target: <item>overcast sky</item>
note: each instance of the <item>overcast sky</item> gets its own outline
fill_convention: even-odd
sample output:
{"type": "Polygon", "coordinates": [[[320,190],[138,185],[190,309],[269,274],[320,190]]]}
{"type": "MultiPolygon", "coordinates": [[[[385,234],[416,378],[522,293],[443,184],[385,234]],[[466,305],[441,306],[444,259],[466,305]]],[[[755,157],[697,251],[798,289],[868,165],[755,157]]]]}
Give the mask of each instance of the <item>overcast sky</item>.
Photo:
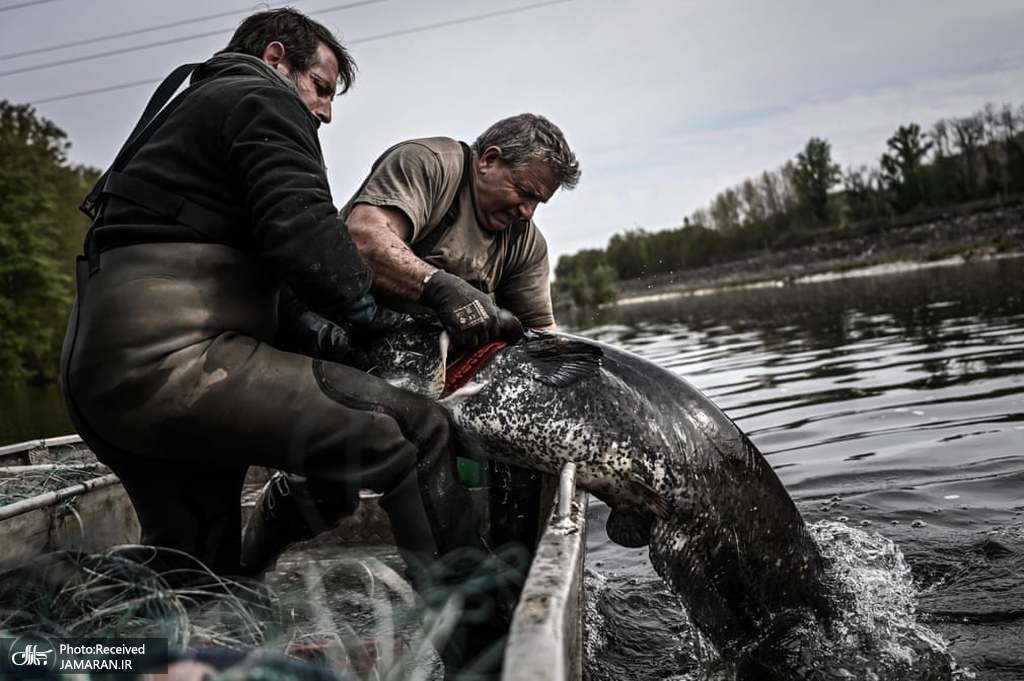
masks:
{"type": "MultiPolygon", "coordinates": [[[[828,138],[841,165],[875,163],[887,138],[900,123],[917,122],[926,128],[940,117],[970,114],[988,101],[1024,104],[1024,0],[748,1],[569,0],[546,4],[533,0],[382,0],[314,15],[348,42],[360,68],[354,89],[336,101],[334,122],[321,131],[335,202],[341,205],[361,181],[374,157],[394,142],[414,136],[445,135],[469,141],[496,119],[525,111],[544,114],[562,128],[580,160],[584,175],[577,190],[558,194],[536,215],[554,256],[604,244],[612,234],[634,226],[654,230],[674,227],[722,189],[791,159],[812,135],[828,138]],[[479,16],[517,8],[525,9],[488,18],[479,16]]],[[[20,103],[129,82],[161,78],[179,63],[204,59],[223,46],[239,19],[260,6],[241,0],[0,0],[0,98],[20,103]],[[19,52],[238,9],[238,14],[72,48],[14,57],[19,52]],[[87,60],[82,56],[212,32],[210,36],[87,60]],[[72,58],[73,63],[10,75],[2,73],[72,58]]],[[[69,133],[72,161],[106,166],[137,118],[154,84],[36,105],[39,111],[69,133]]],[[[342,5],[344,0],[304,0],[292,4],[306,13],[342,5]]]]}

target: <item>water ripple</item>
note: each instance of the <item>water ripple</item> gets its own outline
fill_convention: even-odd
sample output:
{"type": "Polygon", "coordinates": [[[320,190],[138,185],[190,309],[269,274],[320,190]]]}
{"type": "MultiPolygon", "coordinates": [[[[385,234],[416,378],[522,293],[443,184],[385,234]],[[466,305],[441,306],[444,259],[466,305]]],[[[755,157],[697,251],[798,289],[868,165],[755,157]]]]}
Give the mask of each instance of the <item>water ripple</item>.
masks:
{"type": "MultiPolygon", "coordinates": [[[[1024,632],[1024,539],[1012,533],[1024,518],[1024,306],[1021,262],[1012,260],[896,275],[789,287],[730,292],[605,311],[607,323],[582,333],[625,347],[688,379],[715,400],[762,449],[809,520],[840,519],[886,534],[905,552],[915,577],[929,588],[920,605],[951,640],[953,654],[973,667],[979,681],[1024,678],[1024,649],[1007,643],[1024,632]],[[979,540],[1002,533],[1015,536],[999,545],[1009,552],[1000,558],[978,549],[979,540]]],[[[664,599],[644,559],[608,544],[600,522],[593,523],[591,545],[603,564],[588,580],[610,572],[619,575],[601,586],[603,600],[621,605],[631,599],[661,614],[630,610],[630,645],[642,663],[631,668],[607,641],[598,655],[635,679],[683,678],[690,668],[675,667],[643,644],[645,634],[661,652],[669,649],[652,631],[667,624],[655,603],[664,599]]]]}

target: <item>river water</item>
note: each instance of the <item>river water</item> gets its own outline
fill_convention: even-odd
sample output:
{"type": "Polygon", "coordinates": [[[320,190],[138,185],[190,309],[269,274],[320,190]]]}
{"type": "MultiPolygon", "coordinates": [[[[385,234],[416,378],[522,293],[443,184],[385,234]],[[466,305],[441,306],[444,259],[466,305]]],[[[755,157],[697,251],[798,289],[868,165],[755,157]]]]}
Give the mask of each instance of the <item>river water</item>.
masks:
{"type": "MultiPolygon", "coordinates": [[[[772,464],[809,523],[833,520],[893,540],[912,570],[919,618],[944,638],[956,660],[982,680],[1024,679],[1024,285],[1024,259],[1010,259],[865,277],[683,297],[602,310],[566,325],[571,331],[623,346],[681,374],[703,390],[746,431],[772,464]]],[[[644,549],[626,549],[612,544],[604,533],[605,506],[592,503],[588,541],[586,673],[590,681],[680,679],[698,668],[698,646],[681,604],[652,572],[644,549]]],[[[0,444],[70,432],[55,386],[31,387],[0,385],[0,444]]]]}
{"type": "MultiPolygon", "coordinates": [[[[761,449],[810,523],[830,520],[893,540],[911,568],[919,619],[944,638],[957,662],[983,680],[1024,679],[1024,290],[1024,259],[1012,259],[891,274],[690,296],[624,306],[576,322],[575,332],[625,347],[683,375],[721,406],[761,449]]],[[[587,677],[592,680],[679,678],[697,668],[695,638],[680,605],[650,568],[645,549],[627,549],[611,544],[603,530],[607,509],[597,501],[591,506],[588,552],[587,677]]]]}

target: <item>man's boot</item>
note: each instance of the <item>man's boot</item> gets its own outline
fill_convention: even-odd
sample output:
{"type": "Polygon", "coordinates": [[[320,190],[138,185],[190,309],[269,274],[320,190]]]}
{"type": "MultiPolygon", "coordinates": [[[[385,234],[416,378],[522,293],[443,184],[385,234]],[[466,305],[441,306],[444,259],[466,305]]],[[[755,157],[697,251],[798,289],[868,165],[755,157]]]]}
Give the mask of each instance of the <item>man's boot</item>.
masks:
{"type": "Polygon", "coordinates": [[[290,545],[296,542],[310,539],[335,526],[339,519],[353,510],[346,505],[342,507],[326,502],[322,495],[316,495],[310,481],[301,476],[276,472],[262,489],[256,504],[243,529],[241,556],[242,573],[251,576],[260,575],[273,568],[279,555],[290,545]]]}
{"type": "MultiPolygon", "coordinates": [[[[462,604],[463,610],[445,646],[439,651],[445,664],[447,679],[484,679],[499,676],[507,632],[520,582],[520,569],[510,569],[504,560],[492,554],[487,542],[480,532],[480,517],[475,511],[469,491],[458,480],[453,458],[445,450],[421,459],[416,480],[419,494],[414,496],[407,481],[404,488],[405,512],[392,515],[393,502],[382,499],[394,527],[403,526],[395,535],[399,545],[415,541],[405,533],[429,531],[440,555],[426,570],[422,570],[414,585],[428,606],[438,610],[455,595],[462,604]],[[418,522],[404,520],[409,516],[419,518],[418,522]]],[[[418,554],[426,557],[426,551],[421,549],[418,554]]]]}

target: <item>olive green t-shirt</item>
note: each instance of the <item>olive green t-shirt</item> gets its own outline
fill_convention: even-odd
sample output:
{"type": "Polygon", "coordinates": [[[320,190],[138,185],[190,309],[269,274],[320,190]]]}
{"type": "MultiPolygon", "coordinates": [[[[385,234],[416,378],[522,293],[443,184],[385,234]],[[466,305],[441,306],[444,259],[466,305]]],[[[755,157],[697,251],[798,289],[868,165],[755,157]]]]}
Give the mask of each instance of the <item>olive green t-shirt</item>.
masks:
{"type": "Polygon", "coordinates": [[[413,230],[409,244],[415,255],[430,264],[463,278],[484,292],[494,295],[496,303],[516,314],[526,326],[536,328],[554,324],[549,283],[549,265],[546,241],[533,221],[517,223],[500,232],[486,230],[477,223],[472,187],[468,185],[459,193],[464,163],[463,149],[455,139],[436,137],[403,142],[385,151],[362,186],[341,210],[342,217],[347,218],[356,203],[397,208],[409,217],[413,230]],[[458,194],[458,218],[448,228],[438,227],[458,194]]]}

